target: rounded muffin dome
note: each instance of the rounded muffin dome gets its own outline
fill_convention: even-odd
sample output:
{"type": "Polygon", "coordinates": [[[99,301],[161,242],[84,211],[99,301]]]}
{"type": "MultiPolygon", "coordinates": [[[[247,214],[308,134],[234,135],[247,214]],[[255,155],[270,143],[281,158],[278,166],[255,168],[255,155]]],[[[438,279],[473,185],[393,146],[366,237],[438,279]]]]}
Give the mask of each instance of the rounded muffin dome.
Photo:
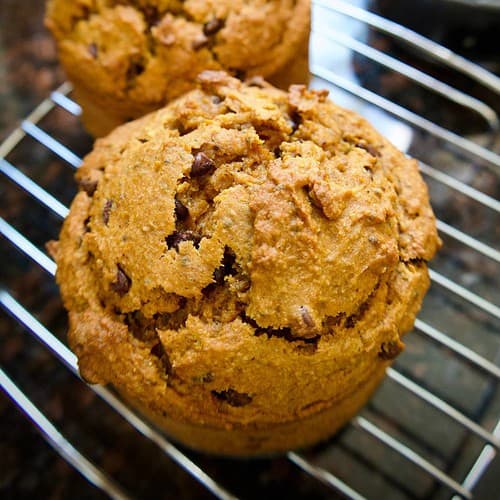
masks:
{"type": "Polygon", "coordinates": [[[272,79],[276,84],[305,83],[308,78],[307,56],[310,25],[310,0],[219,0],[215,1],[199,0],[78,0],[70,2],[66,0],[49,0],[47,10],[46,23],[56,38],[61,61],[70,79],[75,85],[76,97],[82,105],[84,123],[92,134],[103,135],[121,123],[141,116],[194,88],[197,75],[205,69],[223,69],[235,75],[260,75],[272,79]]]}
{"type": "Polygon", "coordinates": [[[69,343],[78,356],[82,375],[91,382],[113,383],[124,395],[177,438],[192,446],[219,453],[251,454],[275,451],[308,444],[331,434],[362,405],[383,374],[385,368],[403,347],[399,337],[411,327],[428,285],[427,261],[440,245],[425,186],[414,161],[407,159],[360,117],[331,103],[325,91],[310,91],[294,85],[287,94],[257,79],[243,83],[223,73],[207,71],[199,76],[200,87],[155,113],[123,126],[98,142],[77,173],[80,187],[58,241],[51,246],[58,265],[57,277],[70,318],[69,343]]]}

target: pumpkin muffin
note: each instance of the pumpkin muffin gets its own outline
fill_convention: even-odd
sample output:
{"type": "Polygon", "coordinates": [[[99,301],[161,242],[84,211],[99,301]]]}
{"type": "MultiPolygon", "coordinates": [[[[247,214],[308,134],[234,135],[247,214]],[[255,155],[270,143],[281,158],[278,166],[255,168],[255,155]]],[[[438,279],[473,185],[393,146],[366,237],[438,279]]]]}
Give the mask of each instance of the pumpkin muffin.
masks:
{"type": "Polygon", "coordinates": [[[326,92],[293,85],[287,93],[256,79],[244,83],[221,72],[204,71],[199,77],[200,87],[162,109],[121,127],[95,145],[77,174],[80,187],[58,241],[49,245],[58,265],[57,278],[70,319],[69,343],[79,359],[80,373],[90,383],[111,384],[180,443],[213,453],[244,456],[268,454],[309,445],[330,436],[360,409],[382,378],[386,368],[403,347],[401,336],[411,328],[429,284],[427,263],[440,245],[426,187],[413,160],[406,158],[359,116],[331,103],[326,92]]]}
{"type": "Polygon", "coordinates": [[[95,136],[104,135],[120,124],[152,111],[195,87],[196,77],[202,71],[208,69],[222,69],[239,77],[261,75],[285,89],[292,83],[307,83],[309,77],[308,66],[308,46],[310,26],[310,0],[74,0],[48,0],[46,23],[56,39],[61,63],[74,86],[76,99],[83,106],[83,124],[95,136]]]}

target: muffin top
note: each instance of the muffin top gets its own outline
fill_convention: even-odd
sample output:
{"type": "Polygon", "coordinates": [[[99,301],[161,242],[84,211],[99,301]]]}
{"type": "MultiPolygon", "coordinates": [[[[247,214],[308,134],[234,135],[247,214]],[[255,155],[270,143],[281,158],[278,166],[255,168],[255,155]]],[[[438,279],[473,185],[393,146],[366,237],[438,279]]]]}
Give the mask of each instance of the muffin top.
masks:
{"type": "Polygon", "coordinates": [[[151,106],[168,101],[195,87],[195,78],[203,69],[224,69],[238,75],[258,75],[269,76],[282,69],[297,52],[309,33],[310,0],[129,0],[48,0],[46,23],[57,39],[60,52],[70,78],[86,83],[93,93],[113,96],[119,99],[127,99],[151,106]]]}
{"type": "Polygon", "coordinates": [[[263,418],[284,419],[310,410],[313,402],[329,403],[340,387],[326,383],[321,371],[346,373],[346,367],[359,366],[369,352],[386,360],[400,351],[399,336],[410,328],[428,285],[426,262],[439,246],[434,217],[415,161],[405,157],[358,115],[332,104],[326,93],[292,85],[288,93],[275,89],[257,78],[244,83],[221,72],[206,71],[199,76],[200,88],[171,103],[167,107],[121,127],[97,143],[77,173],[80,187],[58,241],[51,249],[58,263],[57,277],[71,321],[70,340],[79,357],[82,374],[91,381],[127,384],[129,393],[159,390],[155,398],[166,403],[172,413],[188,404],[190,415],[204,422],[220,413],[220,404],[229,405],[229,412],[245,408],[247,420],[263,418]]]}

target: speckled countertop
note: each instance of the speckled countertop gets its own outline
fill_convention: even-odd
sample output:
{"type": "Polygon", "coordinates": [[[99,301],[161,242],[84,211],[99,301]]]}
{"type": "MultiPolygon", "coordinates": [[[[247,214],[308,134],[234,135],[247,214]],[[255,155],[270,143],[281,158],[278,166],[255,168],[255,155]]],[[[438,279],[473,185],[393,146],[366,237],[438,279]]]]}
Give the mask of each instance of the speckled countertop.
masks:
{"type": "MultiPolygon", "coordinates": [[[[38,345],[17,322],[0,311],[0,365],[67,437],[83,452],[139,498],[210,498],[209,494],[99,400],[89,389],[73,376],[44,348],[38,345]]],[[[43,25],[43,1],[0,0],[0,141],[65,78],[57,63],[53,44],[43,25]]],[[[89,484],[50,448],[16,407],[0,391],[0,497],[5,498],[104,498],[103,494],[89,484]]],[[[306,453],[311,461],[325,466],[379,498],[445,498],[449,495],[425,477],[412,471],[404,461],[371,442],[361,432],[349,429],[329,443],[306,453]],[[389,484],[399,492],[385,495],[389,484]]],[[[481,448],[481,441],[464,439],[455,426],[418,405],[406,394],[386,383],[365,413],[376,423],[388,418],[394,422],[393,431],[432,455],[434,462],[459,476],[471,463],[458,460],[455,455],[471,456],[481,448]],[[407,438],[404,425],[395,425],[407,419],[414,435],[407,438]],[[437,441],[442,445],[439,453],[432,447],[437,441]]],[[[500,400],[497,386],[414,335],[408,340],[407,351],[398,362],[398,370],[421,379],[431,390],[435,381],[445,380],[448,400],[491,427],[500,412],[500,400]]],[[[336,498],[333,493],[283,458],[247,461],[213,459],[189,452],[189,456],[231,491],[244,498],[336,498]]],[[[0,238],[0,282],[61,339],[65,337],[66,319],[53,281],[0,238]]],[[[457,337],[493,360],[500,350],[498,324],[473,311],[455,304],[452,308],[441,296],[430,293],[423,311],[426,319],[448,324],[457,337]]],[[[3,178],[0,183],[0,215],[29,237],[41,248],[48,239],[56,237],[60,222],[3,178]]],[[[71,169],[30,139],[25,141],[9,159],[67,205],[75,192],[71,169]]],[[[493,245],[498,245],[498,219],[485,219],[481,211],[432,183],[430,187],[439,216],[493,245]]],[[[449,242],[435,266],[498,303],[498,294],[492,287],[496,268],[449,242]]],[[[485,169],[460,170],[454,156],[434,146],[433,140],[416,135],[412,140],[410,151],[423,154],[428,161],[436,162],[493,196],[498,196],[499,184],[485,169]]],[[[434,112],[435,106],[419,93],[408,92],[402,82],[378,73],[362,59],[353,59],[352,66],[367,86],[413,105],[417,110],[434,112]]],[[[90,149],[91,141],[75,118],[60,109],[43,120],[43,127],[81,156],[90,149]]],[[[491,493],[500,489],[498,459],[478,489],[478,498],[491,498],[491,493]]],[[[448,110],[444,121],[447,126],[464,131],[448,110]]],[[[499,145],[499,137],[490,134],[480,140],[499,145]]],[[[386,40],[376,39],[374,45],[385,46],[386,40]]]]}

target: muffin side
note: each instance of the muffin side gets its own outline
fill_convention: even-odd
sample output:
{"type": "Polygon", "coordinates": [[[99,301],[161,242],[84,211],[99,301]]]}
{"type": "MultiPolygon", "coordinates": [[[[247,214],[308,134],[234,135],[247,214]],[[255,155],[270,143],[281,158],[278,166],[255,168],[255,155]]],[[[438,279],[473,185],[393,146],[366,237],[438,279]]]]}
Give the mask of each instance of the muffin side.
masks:
{"type": "Polygon", "coordinates": [[[200,87],[159,111],[122,127],[98,142],[77,174],[81,189],[64,224],[59,242],[50,248],[58,263],[57,279],[70,317],[69,343],[78,356],[81,374],[90,382],[111,383],[175,437],[191,446],[215,453],[242,455],[269,453],[309,444],[330,435],[359,409],[383,375],[384,369],[403,348],[400,337],[411,328],[429,283],[426,263],[439,246],[434,217],[417,166],[371,128],[362,118],[327,101],[327,93],[294,86],[286,94],[257,79],[244,84],[219,71],[200,74],[200,87]]]}

